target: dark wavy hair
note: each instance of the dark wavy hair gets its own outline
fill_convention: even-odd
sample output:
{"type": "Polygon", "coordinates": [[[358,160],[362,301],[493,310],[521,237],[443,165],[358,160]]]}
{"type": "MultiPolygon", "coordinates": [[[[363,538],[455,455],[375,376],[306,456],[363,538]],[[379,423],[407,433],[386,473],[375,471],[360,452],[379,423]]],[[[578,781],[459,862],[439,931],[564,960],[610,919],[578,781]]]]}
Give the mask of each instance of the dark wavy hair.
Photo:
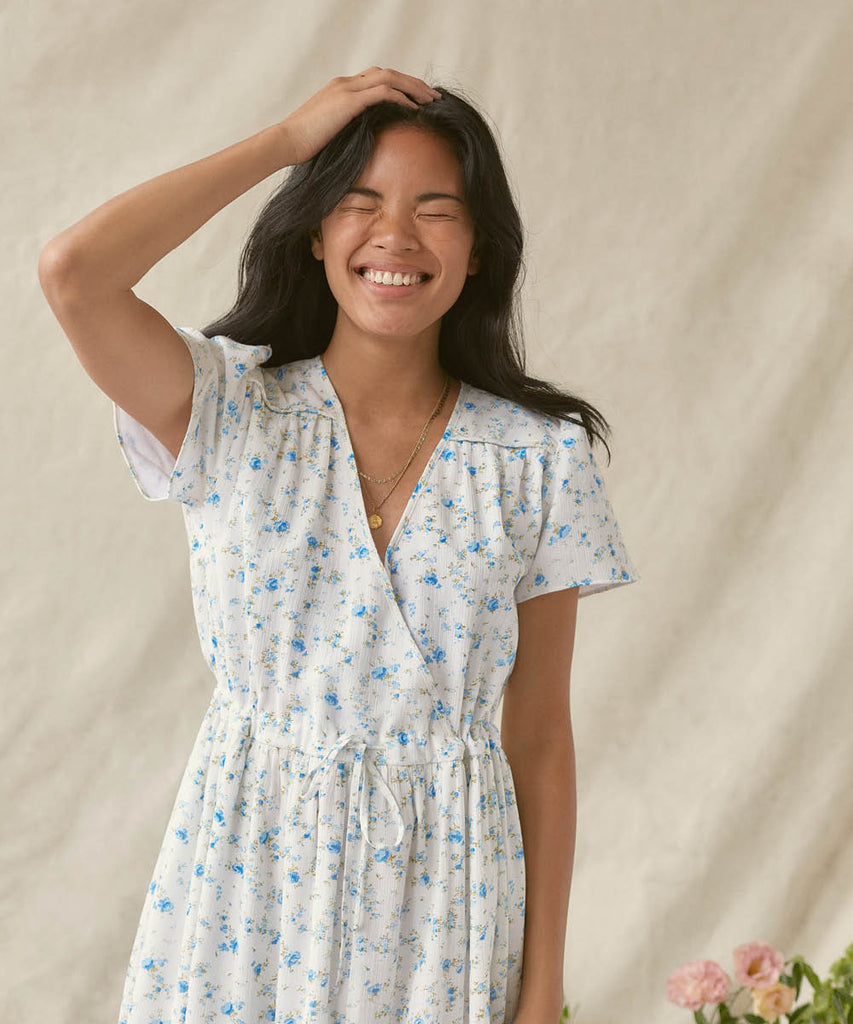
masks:
{"type": "Polygon", "coordinates": [[[359,177],[371,155],[380,132],[393,125],[410,125],[433,133],[447,142],[461,164],[467,202],[475,229],[474,245],[479,258],[479,273],[468,276],[458,298],[441,320],[438,358],[445,372],[474,386],[548,416],[579,422],[586,430],[591,444],[597,436],[606,448],[610,427],[600,412],[579,397],[524,373],[525,355],[518,299],[524,272],[522,225],[493,132],[477,109],[457,92],[435,85],[443,96],[414,110],[389,100],[373,104],[353,119],[311,159],[295,166],[263,207],[249,233],[240,260],[237,298],[228,312],[202,330],[208,337],[219,333],[246,344],[271,346],[272,354],[264,365],[272,367],[323,353],[332,337],[338,306],[327,282],[324,265],[312,255],[310,238],[359,177]]]}

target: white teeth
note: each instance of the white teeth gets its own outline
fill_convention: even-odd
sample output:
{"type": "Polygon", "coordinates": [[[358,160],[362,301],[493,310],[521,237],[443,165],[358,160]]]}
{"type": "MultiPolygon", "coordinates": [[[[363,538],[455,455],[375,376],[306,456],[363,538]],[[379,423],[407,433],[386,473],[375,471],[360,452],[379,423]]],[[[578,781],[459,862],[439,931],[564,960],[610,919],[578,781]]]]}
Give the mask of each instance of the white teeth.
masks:
{"type": "Polygon", "coordinates": [[[423,275],[419,274],[403,274],[400,272],[395,272],[367,269],[362,273],[365,278],[375,283],[394,286],[406,286],[413,284],[420,283],[423,279],[423,275]]]}

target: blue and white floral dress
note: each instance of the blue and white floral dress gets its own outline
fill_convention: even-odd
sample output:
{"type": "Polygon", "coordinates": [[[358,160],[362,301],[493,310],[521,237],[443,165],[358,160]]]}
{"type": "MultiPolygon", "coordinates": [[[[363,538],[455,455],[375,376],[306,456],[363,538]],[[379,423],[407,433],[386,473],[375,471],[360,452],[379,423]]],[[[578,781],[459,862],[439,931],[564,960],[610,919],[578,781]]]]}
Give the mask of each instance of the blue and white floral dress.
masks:
{"type": "Polygon", "coordinates": [[[517,602],[578,585],[581,597],[639,580],[625,547],[583,427],[545,417],[463,382],[451,416],[382,558],[372,539],[342,407],[319,356],[262,369],[272,350],[179,328],[195,364],[191,419],[177,461],[155,437],[117,405],[113,411],[117,440],[142,496],[181,503],[187,532],[194,608],[202,652],[214,676],[213,691],[183,776],[147,894],[126,975],[120,1018],[122,1023],[359,1024],[378,1020],[425,1024],[512,1021],[520,993],[525,900],[524,851],[512,777],[494,718],[517,651],[517,602]]]}

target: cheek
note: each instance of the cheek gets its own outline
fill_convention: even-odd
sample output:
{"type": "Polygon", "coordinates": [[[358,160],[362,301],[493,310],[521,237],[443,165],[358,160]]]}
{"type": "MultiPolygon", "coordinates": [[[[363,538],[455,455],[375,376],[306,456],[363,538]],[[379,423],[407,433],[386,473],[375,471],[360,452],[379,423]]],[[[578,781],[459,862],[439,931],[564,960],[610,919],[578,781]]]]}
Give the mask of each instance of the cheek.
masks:
{"type": "Polygon", "coordinates": [[[430,239],[436,250],[442,252],[444,261],[451,266],[467,265],[473,246],[473,236],[470,237],[466,234],[462,234],[457,230],[447,230],[443,231],[436,230],[430,239]]]}

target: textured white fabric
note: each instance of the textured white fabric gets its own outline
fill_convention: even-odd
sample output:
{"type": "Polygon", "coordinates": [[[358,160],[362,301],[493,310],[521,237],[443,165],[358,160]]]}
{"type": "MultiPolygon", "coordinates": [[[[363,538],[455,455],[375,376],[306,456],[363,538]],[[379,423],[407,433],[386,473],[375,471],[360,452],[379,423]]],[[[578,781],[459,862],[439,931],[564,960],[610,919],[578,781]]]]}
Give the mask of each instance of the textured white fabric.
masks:
{"type": "Polygon", "coordinates": [[[525,900],[524,850],[511,773],[494,718],[516,654],[518,600],[575,585],[583,596],[636,580],[583,427],[542,416],[462,382],[452,413],[381,559],[370,533],[344,413],[319,355],[273,369],[261,368],[271,349],[181,328],[195,368],[191,417],[176,461],[145,428],[114,404],[118,442],[144,498],[182,502],[188,536],[195,610],[201,645],[216,683],[181,784],[146,899],[128,970],[121,1024],[204,1019],[209,1007],[252,1021],[417,1019],[452,1024],[480,1020],[511,1023],[520,992],[525,900]]]}

